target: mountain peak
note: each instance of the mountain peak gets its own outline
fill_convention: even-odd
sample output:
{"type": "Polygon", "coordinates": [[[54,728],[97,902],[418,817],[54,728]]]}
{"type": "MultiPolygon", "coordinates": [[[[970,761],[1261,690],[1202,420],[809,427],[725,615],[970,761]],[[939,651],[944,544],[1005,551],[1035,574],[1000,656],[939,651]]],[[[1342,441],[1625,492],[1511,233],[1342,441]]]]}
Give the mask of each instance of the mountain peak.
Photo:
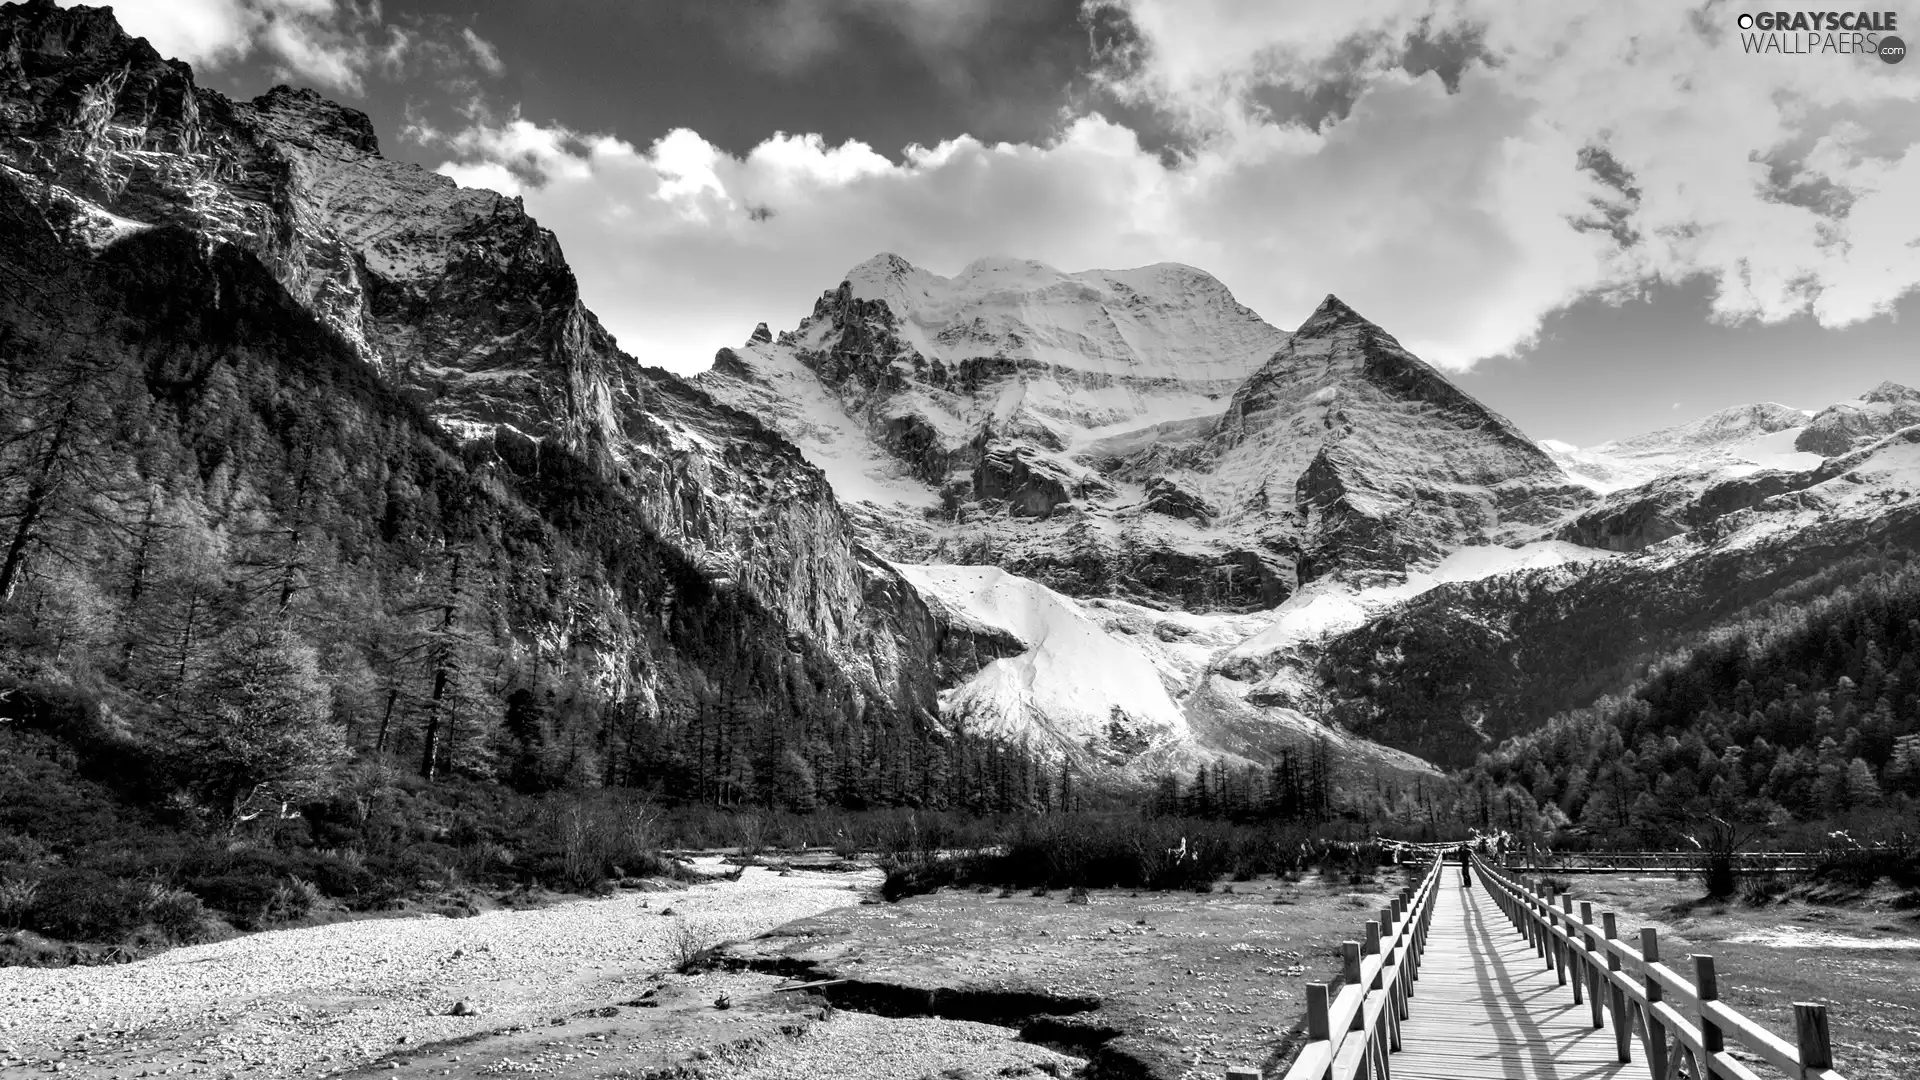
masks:
{"type": "Polygon", "coordinates": [[[882,252],[866,260],[847,271],[844,280],[853,281],[875,281],[903,278],[919,269],[902,257],[890,252],[882,252]]]}
{"type": "Polygon", "coordinates": [[[1920,391],[1902,384],[1889,380],[1881,383],[1864,395],[1864,400],[1870,402],[1896,403],[1920,399],[1920,391]]]}
{"type": "Polygon", "coordinates": [[[261,120],[283,137],[308,140],[318,137],[331,138],[364,154],[377,155],[379,151],[377,136],[370,117],[363,111],[332,101],[313,89],[280,84],[249,102],[259,112],[261,120]]]}
{"type": "Polygon", "coordinates": [[[1295,334],[1309,337],[1328,333],[1340,328],[1351,326],[1377,327],[1333,294],[1329,293],[1310,317],[1298,327],[1295,334]]]}

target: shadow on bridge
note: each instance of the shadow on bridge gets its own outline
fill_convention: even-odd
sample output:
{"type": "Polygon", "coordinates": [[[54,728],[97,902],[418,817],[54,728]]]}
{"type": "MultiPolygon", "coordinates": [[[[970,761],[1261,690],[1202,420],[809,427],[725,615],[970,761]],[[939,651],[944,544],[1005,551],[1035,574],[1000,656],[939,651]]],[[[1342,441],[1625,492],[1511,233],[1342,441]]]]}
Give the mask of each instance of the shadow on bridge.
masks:
{"type": "Polygon", "coordinates": [[[1463,888],[1455,880],[1441,886],[1428,952],[1408,1021],[1403,1026],[1405,1050],[1392,1059],[1394,1080],[1478,1080],[1497,1077],[1518,1080],[1600,1080],[1626,1075],[1631,1066],[1618,1063],[1610,1034],[1592,1027],[1585,1007],[1572,1005],[1569,993],[1479,887],[1463,888]]]}

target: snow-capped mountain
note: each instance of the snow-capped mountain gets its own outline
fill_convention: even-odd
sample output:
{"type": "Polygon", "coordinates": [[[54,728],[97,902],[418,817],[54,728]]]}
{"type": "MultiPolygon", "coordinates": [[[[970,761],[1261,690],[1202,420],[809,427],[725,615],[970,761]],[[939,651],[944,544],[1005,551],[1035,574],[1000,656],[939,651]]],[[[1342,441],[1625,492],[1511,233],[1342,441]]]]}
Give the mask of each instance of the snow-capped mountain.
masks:
{"type": "Polygon", "coordinates": [[[743,348],[723,350],[698,382],[718,398],[765,416],[829,474],[877,550],[901,561],[997,564],[1074,597],[1118,595],[1197,610],[1259,610],[1283,601],[1302,581],[1342,566],[1394,569],[1436,561],[1457,544],[1533,537],[1592,495],[1566,478],[1545,453],[1337,299],[1329,299],[1292,335],[1267,325],[1200,270],[1174,265],[1065,274],[1037,263],[982,259],[949,280],[885,254],[854,268],[795,330],[775,336],[759,328],[743,348]]]}
{"type": "Polygon", "coordinates": [[[1679,473],[1740,475],[1768,468],[1791,469],[1813,467],[1821,456],[1795,447],[1815,414],[1773,402],[1730,407],[1690,422],[1638,436],[1583,448],[1552,440],[1542,440],[1540,444],[1571,478],[1604,494],[1645,483],[1661,476],[1679,473]]]}
{"type": "MultiPolygon", "coordinates": [[[[638,366],[584,308],[558,242],[513,200],[382,158],[365,115],[285,86],[244,103],[203,88],[99,9],[0,4],[0,190],[16,246],[33,248],[79,280],[137,248],[185,280],[215,251],[253,276],[243,297],[202,273],[209,306],[297,308],[314,338],[370,374],[362,429],[431,433],[428,465],[375,446],[354,462],[378,491],[350,512],[381,519],[381,543],[447,543],[456,530],[499,556],[497,637],[543,679],[585,688],[666,726],[717,711],[860,743],[969,730],[1134,775],[1219,754],[1256,758],[1277,746],[1324,736],[1351,757],[1411,770],[1423,765],[1362,735],[1440,755],[1520,724],[1521,708],[1485,725],[1486,702],[1419,695],[1444,667],[1411,668],[1429,626],[1454,632],[1432,646],[1507,665],[1460,684],[1495,687],[1556,632],[1555,614],[1657,595],[1704,633],[1731,598],[1766,595],[1824,557],[1910,535],[1915,518],[1911,452],[1920,394],[1892,383],[1814,415],[1768,403],[1586,450],[1534,442],[1333,296],[1291,333],[1268,324],[1204,271],[1175,264],[1066,273],[1033,262],[985,258],[946,278],[884,254],[851,269],[794,329],[761,326],[694,381],[638,366]],[[1433,703],[1455,744],[1408,736],[1407,717],[1433,703]],[[443,478],[457,499],[424,498],[401,465],[443,478]],[[1369,664],[1397,682],[1342,682],[1369,664]]],[[[1605,644],[1624,655],[1672,643],[1622,631],[1605,644]]],[[[7,296],[0,307],[35,327],[60,318],[7,296]]],[[[122,303],[125,282],[111,279],[99,303],[122,303]]],[[[278,512],[269,494],[246,512],[278,512]]]]}
{"type": "Polygon", "coordinates": [[[1837,403],[1821,411],[1811,419],[1795,441],[1795,450],[1832,457],[1874,443],[1886,436],[1920,422],[1920,390],[1889,381],[1881,384],[1856,401],[1837,403]]]}
{"type": "MultiPolygon", "coordinates": [[[[1175,759],[1200,747],[1246,755],[1314,733],[1339,738],[1347,752],[1385,761],[1389,755],[1325,722],[1338,695],[1322,666],[1334,643],[1458,589],[1534,599],[1604,571],[1619,555],[1698,530],[1789,490],[1806,490],[1827,459],[1803,447],[1816,414],[1772,403],[1735,407],[1667,429],[1584,449],[1530,440],[1333,296],[1291,334],[1271,329],[1199,270],[1170,266],[1064,274],[1031,261],[983,260],[946,279],[886,254],[855,267],[798,328],[775,336],[762,325],[742,348],[723,350],[699,382],[718,397],[765,416],[829,474],[863,533],[954,626],[979,624],[1022,644],[941,694],[949,721],[1120,760],[1114,745],[1134,745],[1139,761],[1175,759]]],[[[1887,385],[1860,403],[1819,414],[1851,441],[1904,416],[1905,389],[1887,385]]]]}
{"type": "MultiPolygon", "coordinates": [[[[1763,471],[1721,481],[1669,502],[1665,477],[1635,490],[1681,527],[1657,539],[1622,537],[1623,555],[1587,562],[1575,573],[1563,567],[1505,574],[1470,583],[1443,585],[1384,610],[1361,626],[1323,642],[1315,679],[1335,700],[1331,712],[1360,734],[1412,750],[1444,764],[1462,765],[1500,739],[1531,730],[1556,712],[1585,706],[1639,677],[1650,663],[1717,633],[1732,632],[1879,571],[1920,550],[1920,424],[1808,469],[1763,471]]],[[[1630,510],[1630,490],[1609,497],[1630,510]]]]}

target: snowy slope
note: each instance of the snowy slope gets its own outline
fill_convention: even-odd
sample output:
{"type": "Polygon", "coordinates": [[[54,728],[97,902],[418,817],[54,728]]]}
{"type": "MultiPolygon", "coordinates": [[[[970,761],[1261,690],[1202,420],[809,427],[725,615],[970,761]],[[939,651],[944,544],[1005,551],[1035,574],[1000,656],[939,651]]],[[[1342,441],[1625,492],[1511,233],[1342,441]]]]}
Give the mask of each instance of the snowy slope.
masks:
{"type": "MultiPolygon", "coordinates": [[[[730,350],[726,371],[738,376],[726,378],[729,402],[777,429],[799,448],[808,461],[823,470],[840,501],[912,508],[936,507],[939,502],[936,492],[878,443],[865,426],[849,414],[811,371],[799,362],[791,350],[763,341],[750,341],[738,350],[730,350]]],[[[710,385],[718,381],[711,373],[703,380],[710,385]]]]}
{"type": "Polygon", "coordinates": [[[1400,604],[1444,583],[1482,580],[1502,574],[1554,566],[1576,566],[1611,557],[1611,553],[1560,541],[1540,541],[1516,547],[1480,546],[1458,549],[1431,569],[1399,575],[1342,575],[1311,582],[1273,611],[1273,620],[1266,628],[1223,653],[1214,665],[1221,673],[1249,685],[1246,692],[1257,700],[1297,707],[1311,699],[1318,681],[1310,674],[1322,641],[1360,626],[1400,604]]]}
{"type": "Polygon", "coordinates": [[[1657,564],[1689,557],[1709,548],[1721,552],[1760,548],[1770,543],[1788,541],[1809,530],[1849,522],[1870,522],[1920,512],[1920,424],[1915,424],[1854,451],[1822,462],[1817,468],[1793,474],[1781,473],[1754,478],[1753,487],[1761,497],[1714,520],[1712,534],[1687,533],[1647,547],[1642,555],[1657,564]]]}
{"type": "Polygon", "coordinates": [[[850,270],[846,276],[853,298],[884,301],[901,322],[900,337],[925,358],[953,364],[984,355],[1031,361],[1050,367],[1095,373],[1136,383],[1162,382],[1229,392],[1270,357],[1287,336],[1236,301],[1222,282],[1195,268],[1171,262],[1119,271],[1100,270],[1066,273],[1031,260],[979,259],[950,279],[921,269],[885,253],[850,270]]]}
{"type": "MultiPolygon", "coordinates": [[[[960,457],[983,434],[1028,438],[1049,455],[1071,449],[1108,433],[1220,412],[1232,392],[1288,338],[1238,302],[1221,282],[1194,268],[1168,263],[1128,270],[1064,273],[1036,262],[980,259],[952,278],[929,273],[893,255],[880,255],[848,271],[842,288],[828,291],[796,330],[760,345],[744,372],[721,361],[701,382],[726,401],[752,393],[735,385],[763,368],[784,368],[778,353],[801,364],[835,395],[841,409],[878,435],[908,425],[917,433],[908,454],[960,457]]],[[[930,486],[939,487],[946,471],[931,463],[919,471],[930,486]]],[[[879,439],[898,455],[904,449],[879,439]]]]}
{"type": "Polygon", "coordinates": [[[1006,632],[1029,646],[1024,653],[989,663],[963,683],[941,694],[942,717],[953,727],[1014,739],[1027,738],[1056,752],[1108,737],[1114,726],[1149,745],[1183,742],[1187,736],[1186,723],[1157,667],[1143,652],[1106,631],[1076,601],[994,567],[905,565],[898,569],[922,594],[978,623],[1006,632]]]}
{"type": "Polygon", "coordinates": [[[1586,448],[1546,439],[1539,444],[1576,481],[1604,494],[1641,485],[1665,475],[1687,473],[1730,477],[1748,475],[1762,469],[1804,469],[1818,466],[1821,456],[1796,449],[1795,443],[1814,413],[1774,403],[1762,403],[1728,408],[1682,425],[1586,448]]]}

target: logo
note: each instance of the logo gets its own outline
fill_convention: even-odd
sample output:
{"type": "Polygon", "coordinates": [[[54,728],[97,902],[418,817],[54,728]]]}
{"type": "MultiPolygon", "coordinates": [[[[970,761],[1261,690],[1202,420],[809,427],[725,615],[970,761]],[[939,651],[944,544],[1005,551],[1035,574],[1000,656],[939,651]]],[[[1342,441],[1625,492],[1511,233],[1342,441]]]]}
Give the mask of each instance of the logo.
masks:
{"type": "Polygon", "coordinates": [[[1888,64],[1899,64],[1907,55],[1903,39],[1897,37],[1898,13],[1890,11],[1767,11],[1739,13],[1734,20],[1742,50],[1748,54],[1873,56],[1888,64]]]}

